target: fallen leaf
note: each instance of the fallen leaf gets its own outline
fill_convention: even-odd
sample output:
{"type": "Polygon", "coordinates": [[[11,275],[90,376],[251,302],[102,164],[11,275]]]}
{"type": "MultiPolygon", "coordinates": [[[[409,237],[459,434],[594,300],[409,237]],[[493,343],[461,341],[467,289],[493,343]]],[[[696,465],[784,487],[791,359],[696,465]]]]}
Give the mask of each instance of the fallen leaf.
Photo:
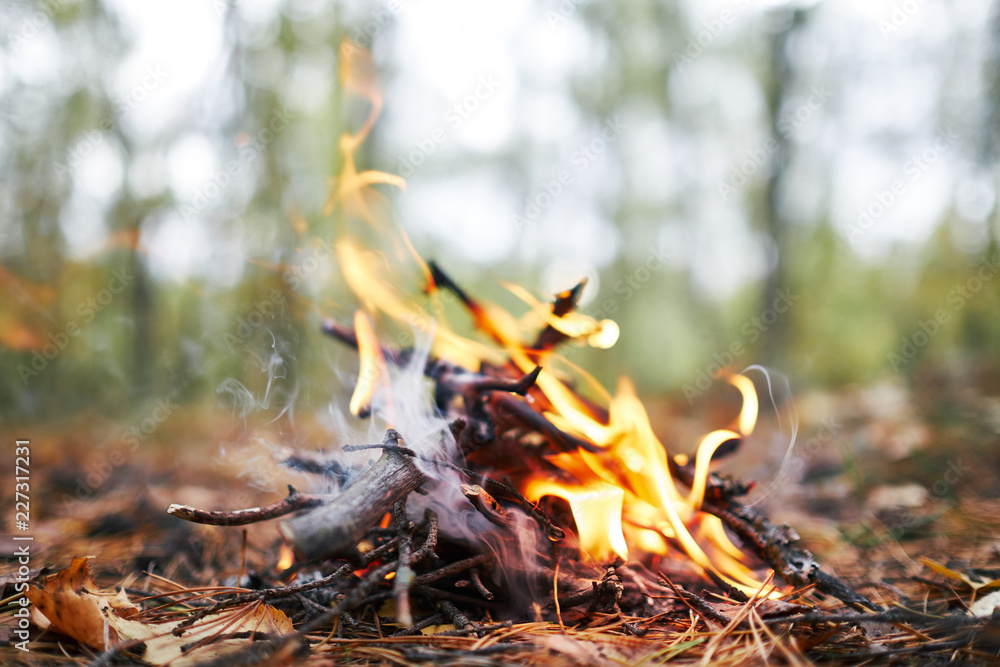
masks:
{"type": "Polygon", "coordinates": [[[290,619],[281,611],[264,604],[258,604],[209,616],[177,638],[171,632],[181,621],[159,624],[150,624],[111,616],[108,621],[122,640],[140,640],[145,647],[138,652],[144,661],[157,665],[169,664],[178,667],[209,661],[245,647],[249,642],[268,639],[292,633],[293,629],[290,619]]]}
{"type": "MultiPolygon", "coordinates": [[[[88,588],[94,590],[96,586],[88,571],[88,558],[75,558],[67,569],[61,571],[45,583],[44,590],[31,585],[26,593],[35,611],[43,616],[53,629],[67,635],[92,648],[104,650],[108,643],[117,641],[117,637],[109,638],[107,625],[102,610],[110,605],[106,599],[94,596],[86,592],[88,588]]],[[[39,627],[49,627],[37,621],[39,627]]]]}
{"type": "Polygon", "coordinates": [[[89,572],[87,558],[73,559],[69,568],[61,571],[45,583],[44,588],[30,587],[26,594],[33,604],[33,619],[38,627],[49,627],[101,652],[124,642],[136,642],[127,651],[149,663],[159,665],[170,663],[174,667],[183,667],[214,659],[245,647],[250,642],[293,633],[292,622],[283,612],[263,603],[254,603],[208,616],[178,636],[171,633],[183,620],[164,623],[150,623],[134,620],[141,610],[129,601],[124,591],[100,592],[89,572]]]}
{"type": "Polygon", "coordinates": [[[963,583],[969,587],[975,592],[985,589],[1000,586],[1000,579],[984,581],[975,581],[964,573],[953,570],[928,558],[924,557],[921,562],[935,572],[943,576],[963,583]]]}

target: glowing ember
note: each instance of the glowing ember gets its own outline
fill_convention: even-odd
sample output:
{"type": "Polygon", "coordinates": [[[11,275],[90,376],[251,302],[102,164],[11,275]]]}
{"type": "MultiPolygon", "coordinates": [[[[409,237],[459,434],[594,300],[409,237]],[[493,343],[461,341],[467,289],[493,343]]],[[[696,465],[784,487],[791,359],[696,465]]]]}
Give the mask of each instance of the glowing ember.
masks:
{"type": "Polygon", "coordinates": [[[278,571],[284,571],[291,567],[294,562],[294,552],[290,545],[282,543],[279,548],[279,559],[277,566],[278,571]]]}

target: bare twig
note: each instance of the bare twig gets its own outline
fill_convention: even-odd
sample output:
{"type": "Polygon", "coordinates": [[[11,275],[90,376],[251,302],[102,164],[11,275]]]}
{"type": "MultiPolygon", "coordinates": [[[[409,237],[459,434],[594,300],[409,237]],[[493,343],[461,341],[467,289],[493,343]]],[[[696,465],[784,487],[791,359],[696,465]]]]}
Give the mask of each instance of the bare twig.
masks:
{"type": "Polygon", "coordinates": [[[411,565],[411,526],[406,514],[406,501],[405,497],[394,504],[393,512],[395,525],[399,542],[397,567],[393,585],[396,602],[396,616],[400,624],[406,627],[413,625],[413,621],[410,609],[410,603],[409,590],[415,575],[411,565]]]}
{"type": "Polygon", "coordinates": [[[299,510],[315,507],[329,501],[332,497],[324,495],[302,494],[288,484],[289,495],[280,501],[267,506],[229,511],[205,511],[186,505],[172,504],[167,508],[167,513],[182,519],[196,523],[223,526],[234,526],[250,524],[286,515],[299,510]]]}
{"type": "Polygon", "coordinates": [[[455,626],[458,629],[464,629],[475,626],[452,602],[445,600],[439,601],[439,608],[455,626]]]}
{"type": "Polygon", "coordinates": [[[488,493],[479,485],[462,484],[460,488],[463,494],[485,518],[496,525],[509,530],[512,526],[512,520],[507,514],[506,510],[488,493]]]}

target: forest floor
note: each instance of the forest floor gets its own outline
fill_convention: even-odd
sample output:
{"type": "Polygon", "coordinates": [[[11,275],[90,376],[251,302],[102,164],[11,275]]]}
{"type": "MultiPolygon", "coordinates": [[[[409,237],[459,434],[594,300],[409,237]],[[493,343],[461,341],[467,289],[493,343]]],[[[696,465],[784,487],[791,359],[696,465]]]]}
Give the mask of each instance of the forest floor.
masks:
{"type": "MultiPolygon", "coordinates": [[[[1000,581],[1000,389],[986,370],[950,374],[941,370],[836,391],[803,390],[794,400],[801,420],[798,443],[788,460],[774,424],[762,423],[759,436],[724,461],[724,471],[758,484],[750,497],[773,522],[791,525],[824,568],[882,607],[910,612],[882,623],[856,620],[857,613],[812,591],[788,598],[843,619],[808,623],[763,623],[768,611],[756,600],[713,618],[688,609],[665,611],[656,619],[640,619],[593,606],[562,612],[526,605],[520,617],[476,612],[464,629],[450,612],[425,632],[390,639],[399,628],[383,613],[360,611],[350,625],[328,623],[307,636],[313,649],[278,647],[267,664],[523,664],[657,664],[667,661],[712,664],[816,663],[849,664],[991,664],[1000,662],[1000,611],[992,612],[1000,581]],[[629,631],[628,622],[643,624],[643,637],[629,631]]],[[[199,608],[185,587],[290,585],[309,568],[279,571],[281,538],[274,520],[246,528],[194,525],[165,513],[171,502],[209,509],[254,507],[281,500],[288,483],[308,492],[310,480],[275,463],[275,443],[308,450],[329,445],[323,427],[297,416],[296,424],[239,422],[204,406],[183,408],[136,443],[122,435],[128,428],[88,414],[63,427],[23,426],[15,437],[30,439],[30,528],[15,531],[13,492],[0,499],[4,555],[30,544],[29,576],[42,587],[76,558],[89,557],[88,571],[72,581],[107,591],[123,590],[134,618],[165,621],[151,610],[162,603],[174,620],[199,608]]],[[[17,559],[7,557],[0,569],[0,661],[19,664],[90,664],[102,651],[31,621],[29,652],[18,650],[17,559]]],[[[693,428],[684,399],[646,403],[663,442],[682,441],[693,428]]],[[[264,619],[278,628],[290,617],[298,630],[310,617],[308,609],[285,605],[279,619],[264,619]]],[[[141,664],[134,652],[105,657],[106,664],[141,664]]],[[[211,659],[188,655],[159,664],[201,664],[211,659]]],[[[246,664],[235,654],[219,653],[212,664],[246,664]]],[[[416,601],[413,617],[434,618],[434,609],[416,601]]],[[[246,636],[230,631],[230,642],[247,641],[246,636]]],[[[300,605],[325,607],[311,599],[300,605]]]]}

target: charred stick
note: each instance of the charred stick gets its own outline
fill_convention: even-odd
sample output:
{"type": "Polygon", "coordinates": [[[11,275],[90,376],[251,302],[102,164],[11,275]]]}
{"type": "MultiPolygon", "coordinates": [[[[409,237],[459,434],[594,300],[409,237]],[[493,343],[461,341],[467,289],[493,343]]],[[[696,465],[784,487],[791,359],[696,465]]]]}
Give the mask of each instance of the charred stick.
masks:
{"type": "Polygon", "coordinates": [[[456,629],[463,630],[471,627],[475,627],[473,623],[451,602],[446,600],[442,600],[438,603],[440,609],[456,627],[456,629]]]}
{"type": "Polygon", "coordinates": [[[346,564],[328,576],[314,581],[286,587],[266,589],[241,594],[200,609],[180,623],[172,632],[176,636],[181,636],[185,629],[207,616],[230,608],[242,606],[254,602],[260,601],[264,602],[283,597],[292,596],[327,586],[350,575],[354,569],[351,564],[346,564]]]}
{"type": "Polygon", "coordinates": [[[745,603],[750,601],[750,597],[740,590],[727,582],[712,570],[706,570],[705,572],[720,589],[731,599],[741,603],[745,603]]]}
{"type": "Polygon", "coordinates": [[[668,587],[673,591],[677,598],[698,615],[720,624],[725,627],[729,624],[731,620],[713,607],[703,598],[676,585],[665,575],[660,571],[658,584],[664,587],[668,587]]]}
{"type": "MultiPolygon", "coordinates": [[[[420,600],[447,600],[456,604],[498,611],[504,609],[504,605],[495,601],[486,601],[479,598],[475,598],[451,591],[439,589],[429,586],[413,586],[410,593],[420,600]]],[[[392,591],[380,591],[368,595],[357,607],[366,607],[379,604],[393,597],[392,591]]]]}
{"type": "Polygon", "coordinates": [[[481,310],[481,306],[474,300],[437,265],[436,261],[432,260],[427,263],[435,287],[447,289],[453,293],[470,311],[474,313],[478,310],[481,310]]]}
{"type": "Polygon", "coordinates": [[[486,314],[485,309],[446,274],[441,269],[433,260],[427,263],[431,273],[431,278],[435,287],[447,289],[459,299],[473,317],[476,327],[489,336],[498,343],[502,344],[503,340],[486,314]]]}
{"type": "Polygon", "coordinates": [[[533,503],[508,483],[501,482],[487,478],[482,478],[487,481],[487,485],[506,493],[515,500],[544,529],[549,539],[554,542],[565,538],[565,531],[553,524],[551,520],[537,504],[533,503]]]}
{"type": "Polygon", "coordinates": [[[542,366],[536,366],[532,371],[516,379],[510,378],[483,376],[477,374],[474,378],[455,383],[456,388],[461,389],[464,394],[470,394],[474,396],[490,391],[497,391],[517,394],[523,396],[534,386],[541,371],[542,366]]]}
{"type": "Polygon", "coordinates": [[[295,594],[294,597],[300,604],[307,613],[311,613],[311,617],[315,617],[315,615],[322,614],[328,611],[328,607],[319,604],[302,594],[295,594]]]}
{"type": "MultiPolygon", "coordinates": [[[[702,510],[718,517],[787,582],[797,586],[815,585],[817,590],[835,597],[856,610],[869,609],[879,612],[881,608],[834,576],[822,571],[818,563],[810,552],[795,545],[800,538],[791,527],[775,524],[753,507],[739,503],[734,498],[745,495],[752,486],[738,483],[731,479],[712,474],[707,485],[702,510]]],[[[693,466],[681,466],[668,457],[671,473],[690,487],[693,479],[693,466]]]]}
{"type": "MultiPolygon", "coordinates": [[[[558,293],[552,304],[552,314],[556,317],[563,317],[576,308],[588,281],[584,278],[576,285],[570,289],[558,293]]],[[[542,351],[551,349],[568,338],[566,334],[548,324],[539,334],[531,349],[542,351]]]]}
{"type": "Polygon", "coordinates": [[[492,554],[483,553],[472,557],[453,563],[431,572],[417,576],[414,580],[414,586],[423,586],[443,578],[459,574],[476,566],[492,562],[493,558],[492,554]]]}
{"type": "MultiPolygon", "coordinates": [[[[718,506],[726,507],[735,498],[744,496],[754,487],[753,483],[742,483],[731,477],[710,473],[706,483],[705,496],[705,502],[715,502],[718,506]]],[[[693,485],[695,466],[691,464],[680,465],[671,457],[667,457],[668,465],[671,475],[689,487],[693,485]]]]}
{"type": "Polygon", "coordinates": [[[473,585],[484,599],[489,600],[493,600],[494,596],[493,593],[486,588],[481,579],[479,572],[479,568],[473,568],[470,573],[470,578],[473,585]]]}
{"type": "Polygon", "coordinates": [[[450,591],[438,589],[431,586],[420,586],[413,589],[414,593],[424,598],[429,598],[437,600],[447,600],[457,604],[487,609],[500,610],[504,606],[494,601],[487,601],[458,594],[450,591]]]}
{"type": "Polygon", "coordinates": [[[394,520],[399,542],[396,575],[393,582],[394,593],[396,600],[397,619],[401,625],[407,627],[413,625],[413,621],[410,606],[409,588],[416,574],[411,566],[412,545],[411,540],[411,528],[405,509],[406,502],[405,497],[395,503],[393,510],[394,520]]]}
{"type": "Polygon", "coordinates": [[[470,380],[467,372],[457,373],[443,373],[437,377],[436,390],[439,408],[445,409],[450,397],[458,390],[461,394],[467,419],[464,423],[464,432],[460,433],[462,450],[466,452],[473,451],[494,441],[496,437],[496,425],[487,409],[484,394],[495,391],[517,394],[524,396],[535,383],[541,370],[541,366],[536,366],[534,370],[518,379],[486,376],[479,374],[473,375],[470,380]]]}
{"type": "Polygon", "coordinates": [[[776,525],[752,507],[730,501],[727,509],[708,502],[702,505],[702,510],[718,517],[752,549],[763,559],[787,582],[796,586],[816,585],[817,590],[835,597],[849,606],[858,610],[865,608],[880,612],[880,607],[852,589],[837,578],[821,570],[819,564],[810,552],[794,545],[800,539],[793,529],[787,526],[776,525]]]}
{"type": "Polygon", "coordinates": [[[361,557],[365,565],[381,559],[398,545],[398,538],[393,538],[368,552],[363,553],[361,557]]]}
{"type": "Polygon", "coordinates": [[[572,451],[580,448],[593,453],[601,453],[602,449],[590,442],[567,433],[558,428],[543,415],[532,408],[529,404],[506,393],[493,393],[489,400],[489,405],[492,409],[492,415],[499,431],[510,430],[511,422],[515,422],[539,433],[563,451],[572,451]]]}
{"type": "Polygon", "coordinates": [[[508,530],[512,528],[513,523],[506,511],[498,502],[479,485],[462,484],[460,488],[463,494],[484,517],[492,523],[508,530]]]}
{"type": "Polygon", "coordinates": [[[878,646],[877,650],[870,650],[838,654],[837,657],[850,658],[852,664],[861,664],[865,661],[872,660],[883,660],[897,656],[936,652],[936,651],[949,652],[956,651],[963,648],[967,648],[968,641],[965,637],[958,640],[941,640],[912,646],[892,647],[878,646]]]}
{"type": "Polygon", "coordinates": [[[561,609],[564,609],[580,605],[580,604],[593,602],[595,598],[595,592],[592,586],[592,589],[579,592],[559,599],[559,605],[561,609]]]}
{"type": "MultiPolygon", "coordinates": [[[[509,620],[503,622],[486,625],[478,625],[474,624],[470,627],[462,629],[451,630],[435,633],[435,636],[462,636],[472,634],[483,636],[487,633],[502,629],[512,628],[513,622],[509,620]]],[[[476,651],[478,654],[480,651],[476,651]]]]}
{"type": "Polygon", "coordinates": [[[541,509],[537,504],[533,503],[517,490],[511,484],[495,480],[470,470],[455,466],[451,467],[477,481],[482,485],[489,487],[495,491],[518,503],[527,514],[536,520],[545,531],[550,540],[555,541],[565,538],[565,531],[553,524],[551,520],[541,509]]]}
{"type": "Polygon", "coordinates": [[[288,484],[289,495],[280,501],[267,506],[229,511],[205,511],[186,505],[172,504],[167,508],[167,513],[184,520],[207,525],[229,526],[246,525],[282,516],[300,510],[318,506],[330,500],[329,496],[322,495],[302,494],[288,484]]]}
{"type": "Polygon", "coordinates": [[[559,599],[559,607],[563,609],[589,602],[592,610],[599,606],[605,610],[617,608],[617,603],[621,599],[624,589],[622,580],[613,567],[608,567],[606,572],[600,583],[593,580],[591,590],[583,591],[559,599]]]}
{"type": "MultiPolygon", "coordinates": [[[[412,457],[403,455],[387,447],[378,461],[355,482],[331,502],[301,516],[282,523],[280,527],[285,537],[294,544],[299,553],[307,558],[312,558],[342,554],[352,549],[395,503],[425,482],[427,477],[413,464],[412,457]]],[[[388,428],[384,441],[385,445],[397,445],[402,436],[396,431],[388,428]]]]}
{"type": "Polygon", "coordinates": [[[428,533],[423,545],[415,551],[412,558],[413,562],[418,562],[429,556],[434,555],[436,557],[433,550],[436,548],[438,536],[438,517],[435,511],[427,507],[425,511],[425,519],[428,525],[428,533]]]}
{"type": "Polygon", "coordinates": [[[347,482],[352,472],[350,468],[346,467],[339,461],[335,459],[329,454],[318,452],[294,452],[281,459],[280,464],[295,471],[318,475],[336,480],[342,485],[347,482]]]}
{"type": "Polygon", "coordinates": [[[421,630],[434,625],[439,625],[444,623],[446,619],[442,614],[437,613],[423,619],[409,627],[389,635],[391,637],[396,637],[408,635],[419,634],[421,630]]]}
{"type": "Polygon", "coordinates": [[[456,296],[471,314],[473,315],[476,325],[499,341],[498,337],[490,322],[485,316],[485,312],[481,305],[475,300],[449,276],[433,260],[428,262],[434,287],[446,289],[456,296]]]}

